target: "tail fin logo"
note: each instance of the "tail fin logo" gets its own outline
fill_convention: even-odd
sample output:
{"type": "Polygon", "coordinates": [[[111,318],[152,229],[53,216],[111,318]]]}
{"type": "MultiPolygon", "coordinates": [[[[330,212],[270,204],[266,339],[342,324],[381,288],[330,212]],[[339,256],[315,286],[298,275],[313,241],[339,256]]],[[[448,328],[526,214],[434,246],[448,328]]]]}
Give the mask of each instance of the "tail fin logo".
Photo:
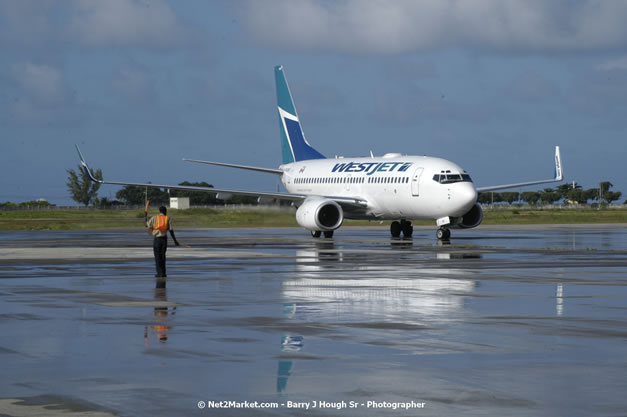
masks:
{"type": "Polygon", "coordinates": [[[307,141],[304,136],[298,117],[285,111],[280,107],[278,107],[279,115],[281,123],[282,132],[285,136],[291,158],[291,162],[312,159],[323,159],[326,157],[314,149],[307,141]]]}
{"type": "Polygon", "coordinates": [[[306,141],[301,126],[284,73],[283,67],[277,66],[275,69],[275,78],[276,86],[281,139],[281,146],[283,157],[283,163],[291,163],[297,161],[312,159],[323,159],[326,157],[317,151],[306,141]]]}

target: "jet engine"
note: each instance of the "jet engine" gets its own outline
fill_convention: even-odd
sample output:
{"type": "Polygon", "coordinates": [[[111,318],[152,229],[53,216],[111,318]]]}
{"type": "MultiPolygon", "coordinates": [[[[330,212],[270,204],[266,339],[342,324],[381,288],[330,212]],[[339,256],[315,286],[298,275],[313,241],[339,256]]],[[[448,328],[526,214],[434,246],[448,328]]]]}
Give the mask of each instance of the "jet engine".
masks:
{"type": "Polygon", "coordinates": [[[468,228],[472,228],[476,227],[480,225],[483,219],[483,215],[482,210],[480,204],[476,203],[470,210],[461,217],[457,218],[452,223],[450,227],[455,228],[459,228],[463,229],[468,228]]]}
{"type": "Polygon", "coordinates": [[[343,221],[343,211],[340,205],[333,200],[320,198],[308,198],[298,208],[296,214],[296,219],[299,225],[309,230],[316,231],[331,231],[340,227],[343,221]]]}

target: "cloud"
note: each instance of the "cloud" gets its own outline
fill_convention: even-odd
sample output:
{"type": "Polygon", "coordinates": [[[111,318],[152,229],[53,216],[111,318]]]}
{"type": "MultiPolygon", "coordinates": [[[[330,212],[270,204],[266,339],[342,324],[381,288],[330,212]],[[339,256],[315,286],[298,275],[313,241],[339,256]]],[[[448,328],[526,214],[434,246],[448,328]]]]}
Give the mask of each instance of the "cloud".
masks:
{"type": "Polygon", "coordinates": [[[0,44],[9,47],[59,48],[63,46],[108,47],[145,47],[163,49],[178,47],[187,43],[199,42],[192,35],[194,30],[190,24],[185,24],[165,0],[70,0],[66,1],[36,0],[4,1],[0,0],[0,44]]]}
{"type": "Polygon", "coordinates": [[[153,82],[146,71],[136,66],[126,66],[117,69],[114,73],[111,83],[113,91],[120,97],[129,102],[141,103],[154,102],[157,97],[153,82]]]}
{"type": "Polygon", "coordinates": [[[39,43],[43,40],[49,40],[54,36],[50,22],[50,16],[53,9],[53,3],[49,0],[22,0],[20,1],[0,1],[0,44],[7,46],[15,45],[24,46],[24,45],[31,46],[39,43]]]}
{"type": "Polygon", "coordinates": [[[270,46],[362,53],[389,54],[436,48],[464,46],[480,49],[523,53],[587,51],[599,49],[625,48],[627,44],[627,3],[618,1],[526,0],[400,0],[391,2],[380,0],[346,0],[333,2],[324,0],[275,0],[262,2],[251,0],[240,11],[249,30],[256,39],[270,46]]]}
{"type": "Polygon", "coordinates": [[[0,85],[5,93],[5,100],[0,105],[6,106],[7,123],[14,124],[40,126],[67,126],[79,124],[84,116],[84,112],[81,108],[75,93],[65,81],[62,72],[57,68],[48,64],[38,64],[30,62],[23,62],[10,65],[3,78],[6,84],[0,85]]]}
{"type": "Polygon", "coordinates": [[[598,65],[596,69],[600,71],[625,70],[627,70],[627,56],[616,59],[608,61],[598,65]]]}
{"type": "Polygon", "coordinates": [[[171,47],[181,42],[185,36],[185,31],[177,16],[164,0],[108,0],[104,1],[92,0],[75,0],[72,10],[69,25],[69,33],[81,43],[89,46],[144,45],[159,47],[171,47]]]}
{"type": "Polygon", "coordinates": [[[64,100],[64,88],[62,82],[61,72],[57,69],[44,64],[40,65],[29,63],[22,63],[13,66],[13,75],[15,80],[26,96],[40,104],[53,104],[64,100]]]}

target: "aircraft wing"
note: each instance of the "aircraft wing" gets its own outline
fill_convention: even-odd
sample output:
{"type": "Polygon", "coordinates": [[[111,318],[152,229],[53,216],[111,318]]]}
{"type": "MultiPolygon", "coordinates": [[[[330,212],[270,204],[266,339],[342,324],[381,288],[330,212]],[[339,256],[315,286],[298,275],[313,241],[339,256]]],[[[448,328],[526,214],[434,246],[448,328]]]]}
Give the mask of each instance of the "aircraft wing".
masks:
{"type": "MultiPolygon", "coordinates": [[[[367,201],[353,197],[329,196],[319,196],[281,192],[266,192],[250,191],[226,189],[209,187],[161,184],[108,181],[96,179],[85,161],[80,149],[76,146],[80,159],[81,167],[91,181],[102,184],[139,186],[143,187],[162,188],[212,193],[218,194],[218,199],[220,194],[225,195],[238,195],[282,200],[296,202],[300,202],[309,197],[321,197],[330,199],[336,202],[341,206],[349,210],[364,209],[367,205],[367,201]]],[[[223,165],[231,166],[226,164],[223,165]]]]}
{"type": "Polygon", "coordinates": [[[554,178],[550,179],[527,182],[491,186],[483,187],[476,187],[477,192],[493,191],[497,190],[520,187],[524,186],[547,183],[555,182],[559,182],[563,180],[562,166],[561,162],[561,158],[559,146],[555,146],[555,174],[554,178]]]}

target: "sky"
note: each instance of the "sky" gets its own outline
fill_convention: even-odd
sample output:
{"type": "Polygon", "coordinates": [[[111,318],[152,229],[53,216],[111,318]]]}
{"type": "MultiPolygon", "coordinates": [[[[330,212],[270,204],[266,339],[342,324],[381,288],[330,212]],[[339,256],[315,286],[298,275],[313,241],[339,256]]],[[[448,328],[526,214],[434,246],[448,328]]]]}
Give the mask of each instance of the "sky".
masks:
{"type": "MultiPolygon", "coordinates": [[[[605,180],[627,196],[627,1],[602,0],[442,0],[380,1],[358,0],[240,0],[228,1],[106,0],[0,0],[0,201],[19,202],[42,198],[59,205],[75,205],[66,189],[67,171],[79,165],[73,144],[78,144],[91,167],[102,169],[105,180],[177,184],[183,181],[206,181],[215,187],[265,191],[277,190],[277,176],[184,162],[183,157],[276,168],[281,161],[273,66],[283,64],[307,141],[327,157],[380,155],[390,152],[441,157],[457,163],[470,173],[477,187],[549,178],[553,175],[553,146],[561,146],[565,180],[590,188],[605,180]]],[[[113,198],[120,187],[103,185],[98,196],[113,198]]]]}

